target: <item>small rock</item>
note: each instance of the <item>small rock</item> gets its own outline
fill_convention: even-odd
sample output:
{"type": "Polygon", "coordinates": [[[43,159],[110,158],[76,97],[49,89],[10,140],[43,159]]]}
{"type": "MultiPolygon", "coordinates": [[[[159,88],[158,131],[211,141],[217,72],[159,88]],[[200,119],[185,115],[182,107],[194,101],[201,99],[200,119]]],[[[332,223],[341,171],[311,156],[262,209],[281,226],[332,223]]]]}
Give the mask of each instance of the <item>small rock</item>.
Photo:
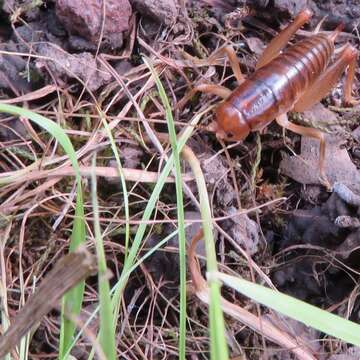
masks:
{"type": "MultiPolygon", "coordinates": [[[[333,136],[325,135],[326,142],[325,171],[330,183],[340,182],[347,185],[354,191],[360,192],[360,172],[352,161],[346,149],[341,148],[343,140],[333,136]]],[[[286,175],[303,184],[320,184],[319,177],[319,141],[304,136],[301,140],[301,156],[296,156],[284,155],[283,159],[280,164],[280,170],[286,175]]]]}
{"type": "Polygon", "coordinates": [[[167,25],[171,25],[175,23],[177,18],[178,14],[177,4],[175,0],[130,0],[132,5],[142,14],[150,17],[163,24],[167,25]]]}
{"type": "MultiPolygon", "coordinates": [[[[55,46],[51,46],[50,44],[40,44],[37,48],[38,53],[43,56],[55,60],[53,61],[47,61],[47,65],[56,77],[61,78],[78,78],[84,82],[89,90],[94,91],[111,81],[112,77],[106,70],[98,66],[94,56],[90,53],[70,54],[63,50],[55,46]]],[[[37,67],[41,69],[43,66],[44,59],[38,59],[36,62],[37,67]]]]}
{"type": "MultiPolygon", "coordinates": [[[[336,251],[339,255],[339,257],[345,260],[349,258],[354,252],[357,252],[359,247],[360,229],[356,230],[358,231],[353,232],[346,237],[345,241],[336,248],[336,251]]],[[[359,219],[356,220],[359,221],[359,219]]]]}
{"type": "MultiPolygon", "coordinates": [[[[258,252],[259,240],[259,231],[258,224],[254,221],[249,218],[246,214],[241,214],[243,215],[238,215],[231,218],[226,221],[223,226],[224,230],[240,245],[247,251],[249,255],[253,255],[258,252]]],[[[226,211],[230,215],[235,214],[237,211],[235,207],[231,207],[226,211]]]]}
{"type": "MultiPolygon", "coordinates": [[[[70,34],[75,35],[79,35],[97,45],[102,30],[103,22],[103,2],[99,0],[80,0],[76,1],[66,0],[56,0],[56,12],[58,17],[70,34]]],[[[103,31],[103,41],[115,49],[121,47],[123,42],[122,32],[129,30],[129,21],[132,11],[130,4],[128,0],[106,0],[105,10],[106,16],[103,31]]]]}
{"type": "Polygon", "coordinates": [[[360,221],[357,217],[353,217],[344,215],[345,216],[340,216],[335,219],[335,225],[342,228],[356,228],[360,227],[360,221]]]}
{"type": "Polygon", "coordinates": [[[360,142],[360,126],[358,126],[352,133],[352,134],[356,140],[360,142]]]}
{"type": "Polygon", "coordinates": [[[211,154],[205,153],[201,155],[201,166],[203,170],[205,179],[208,186],[209,193],[211,193],[215,186],[216,192],[216,199],[218,203],[222,208],[228,206],[232,201],[236,199],[236,194],[234,189],[229,182],[227,177],[228,169],[224,165],[221,157],[213,157],[211,154]]]}

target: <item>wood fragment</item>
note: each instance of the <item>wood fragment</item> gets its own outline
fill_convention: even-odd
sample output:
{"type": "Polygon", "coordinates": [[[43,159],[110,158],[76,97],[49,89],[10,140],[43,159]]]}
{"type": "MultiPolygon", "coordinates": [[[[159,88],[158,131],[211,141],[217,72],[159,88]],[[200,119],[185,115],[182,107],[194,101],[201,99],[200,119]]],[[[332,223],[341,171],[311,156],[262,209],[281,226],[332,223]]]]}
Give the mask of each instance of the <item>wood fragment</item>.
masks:
{"type": "Polygon", "coordinates": [[[40,285],[34,294],[30,296],[24,307],[20,310],[12,321],[10,326],[3,336],[0,337],[0,359],[10,352],[20,341],[22,337],[26,335],[36,324],[40,322],[45,315],[57,306],[62,296],[69,290],[94,272],[96,268],[96,263],[94,258],[83,245],[75,251],[68,254],[57,262],[54,267],[40,285]]]}

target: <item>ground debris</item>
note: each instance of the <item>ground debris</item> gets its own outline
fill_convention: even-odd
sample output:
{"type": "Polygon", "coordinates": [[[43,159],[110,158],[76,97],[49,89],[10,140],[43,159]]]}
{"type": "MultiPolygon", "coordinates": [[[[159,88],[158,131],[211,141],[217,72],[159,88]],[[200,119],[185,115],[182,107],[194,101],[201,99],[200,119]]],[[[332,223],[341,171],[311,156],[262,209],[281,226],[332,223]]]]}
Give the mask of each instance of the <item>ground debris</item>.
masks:
{"type": "MultiPolygon", "coordinates": [[[[139,168],[140,164],[141,157],[145,154],[141,147],[134,144],[126,144],[126,143],[121,147],[120,152],[122,160],[122,165],[123,167],[132,169],[139,168]]],[[[112,166],[116,166],[116,163],[112,162],[113,163],[108,165],[112,166]]]]}
{"type": "MultiPolygon", "coordinates": [[[[307,4],[307,0],[274,0],[272,5],[273,9],[273,10],[277,10],[278,12],[285,13],[289,15],[293,16],[297,14],[303,9],[305,8],[307,4]]],[[[262,0],[261,0],[256,1],[260,4],[265,2],[262,0]]]]}
{"type": "Polygon", "coordinates": [[[350,205],[346,203],[334,192],[327,201],[327,202],[320,206],[316,206],[310,209],[300,209],[294,211],[284,236],[282,247],[290,246],[293,244],[310,244],[319,246],[323,246],[327,248],[333,248],[343,242],[348,232],[342,227],[336,226],[336,220],[341,216],[357,216],[357,211],[350,205]]]}
{"type": "MultiPolygon", "coordinates": [[[[98,64],[93,54],[89,52],[83,52],[72,54],[66,50],[72,47],[71,43],[64,40],[62,36],[58,36],[61,27],[57,27],[56,23],[52,28],[53,34],[49,30],[49,23],[44,19],[38,22],[33,22],[27,26],[18,26],[11,49],[14,51],[27,52],[29,48],[23,42],[33,43],[33,51],[42,56],[30,64],[30,69],[34,68],[32,74],[38,73],[37,77],[44,77],[44,81],[48,81],[47,77],[43,75],[51,71],[53,78],[65,83],[70,79],[76,79],[81,82],[86,83],[89,90],[94,91],[112,80],[112,76],[98,64]]],[[[32,76],[32,83],[34,86],[34,79],[36,77],[32,76]]]]}
{"type": "MultiPolygon", "coordinates": [[[[179,326],[179,241],[176,235],[150,254],[161,241],[178,229],[174,176],[167,177],[148,220],[144,220],[155,185],[166,162],[161,153],[152,152],[141,142],[153,131],[155,135],[168,131],[163,105],[152,76],[142,61],[143,53],[150,58],[172,104],[179,102],[195,84],[220,84],[234,90],[236,83],[228,58],[221,56],[212,63],[207,58],[223,46],[232,44],[240,61],[241,69],[246,78],[253,73],[255,62],[269,42],[306,3],[315,11],[314,24],[327,12],[326,27],[337,19],[335,4],[350,5],[343,18],[353,17],[353,0],[199,0],[123,0],[70,2],[66,0],[3,0],[8,12],[0,13],[1,50],[16,54],[0,56],[0,95],[8,102],[36,111],[63,127],[78,156],[83,187],[84,217],[87,221],[88,238],[92,238],[94,211],[88,177],[95,172],[99,177],[98,188],[99,218],[107,264],[114,277],[110,279],[110,287],[116,286],[130,260],[141,260],[131,273],[124,289],[120,310],[121,325],[117,324],[117,352],[129,358],[175,358],[179,326]],[[117,165],[101,120],[108,122],[119,150],[127,192],[121,185],[117,165]],[[120,76],[116,81],[102,65],[106,60],[120,76]],[[54,88],[42,97],[32,97],[33,89],[54,88]],[[139,119],[142,111],[149,126],[139,119]],[[95,154],[96,168],[89,166],[95,154]],[[118,82],[123,79],[129,93],[118,82]],[[7,83],[2,74],[11,79],[7,83]]],[[[244,142],[223,144],[207,131],[215,112],[211,110],[200,118],[187,142],[201,162],[210,202],[219,270],[250,279],[252,269],[258,284],[270,279],[278,289],[355,321],[360,319],[357,285],[359,278],[360,250],[359,169],[359,131],[350,132],[358,121],[359,108],[340,108],[342,87],[338,86],[323,103],[334,103],[336,114],[319,105],[304,114],[289,114],[289,120],[330,133],[327,145],[327,172],[335,191],[331,195],[318,185],[318,142],[302,137],[302,158],[285,156],[282,171],[294,179],[278,175],[282,151],[287,151],[281,131],[274,122],[265,133],[251,134],[244,142]],[[351,157],[342,148],[345,140],[351,157]],[[315,185],[301,186],[294,180],[315,185]],[[274,203],[280,197],[288,200],[274,203]]],[[[6,290],[10,319],[18,309],[20,294],[26,297],[37,287],[35,276],[42,280],[53,265],[50,261],[60,252],[67,251],[76,208],[75,173],[58,141],[35,125],[31,128],[27,119],[3,115],[0,120],[1,160],[3,176],[15,171],[20,176],[2,188],[1,197],[10,234],[0,252],[0,261],[6,265],[6,290]],[[53,238],[38,235],[55,229],[53,238]],[[19,283],[20,275],[24,276],[24,287],[19,283]],[[68,172],[61,181],[58,175],[68,172]]],[[[261,325],[269,323],[269,319],[288,336],[296,338],[320,360],[342,353],[347,346],[261,306],[257,314],[255,302],[223,286],[222,295],[262,318],[261,325]]],[[[235,356],[251,359],[293,359],[292,349],[298,349],[296,340],[288,351],[265,338],[261,327],[252,327],[225,317],[231,359],[235,356]]],[[[193,285],[187,273],[187,315],[189,324],[186,341],[186,357],[210,358],[208,331],[208,312],[193,296],[193,285]]],[[[59,313],[54,310],[40,325],[31,341],[29,352],[32,356],[56,357],[58,347],[59,313]]],[[[202,227],[196,183],[183,162],[185,228],[187,246],[202,227]]],[[[221,100],[212,95],[193,96],[186,109],[171,107],[178,136],[190,130],[188,126],[201,109],[210,109],[221,100]]],[[[98,304],[98,278],[87,279],[81,323],[85,322],[98,304]]],[[[91,334],[95,339],[98,331],[98,316],[73,350],[72,356],[81,359],[91,351],[91,334]]],[[[286,144],[299,154],[300,136],[286,131],[286,144]]],[[[206,252],[204,241],[199,241],[195,250],[204,275],[206,252]]],[[[339,48],[347,37],[355,47],[358,41],[356,30],[338,36],[339,48]]],[[[289,43],[295,42],[309,35],[313,24],[305,24],[289,43]]],[[[359,96],[358,72],[353,88],[355,98],[359,96]]]]}
{"type": "MultiPolygon", "coordinates": [[[[179,248],[179,241],[177,234],[170,238],[165,246],[157,251],[150,257],[146,260],[145,264],[147,269],[152,276],[155,282],[157,283],[161,280],[165,281],[169,285],[166,286],[168,294],[174,295],[174,287],[176,287],[179,281],[179,257],[178,252],[170,251],[179,248]]],[[[201,217],[200,212],[194,211],[185,211],[185,221],[187,226],[185,230],[185,234],[187,246],[190,246],[192,239],[202,228],[201,217]]],[[[164,238],[176,230],[175,226],[171,224],[165,224],[157,234],[154,234],[149,237],[146,242],[146,249],[154,247],[164,238]]],[[[205,246],[204,241],[199,241],[196,247],[196,254],[203,258],[206,256],[205,246]]],[[[214,240],[217,241],[218,236],[218,232],[214,230],[214,240]]]]}
{"type": "MultiPolygon", "coordinates": [[[[276,312],[272,312],[265,315],[264,314],[264,318],[267,319],[278,328],[292,336],[296,337],[300,344],[307,347],[315,354],[320,353],[322,349],[321,348],[321,343],[318,339],[320,338],[320,332],[304,324],[293,319],[276,312]]],[[[294,359],[292,355],[288,350],[281,351],[277,348],[271,349],[273,348],[269,347],[266,355],[267,359],[288,360],[294,359]]],[[[263,357],[262,360],[266,360],[263,357]]]]}
{"type": "Polygon", "coordinates": [[[0,141],[5,142],[13,140],[18,140],[22,137],[23,139],[27,137],[28,136],[28,132],[21,120],[18,118],[13,118],[9,120],[4,121],[3,118],[2,120],[3,116],[2,114],[0,117],[1,121],[0,124],[0,141]]]}
{"type": "Polygon", "coordinates": [[[352,32],[354,28],[358,27],[358,22],[360,15],[360,9],[358,0],[330,0],[324,1],[312,0],[308,2],[311,9],[315,15],[311,22],[311,25],[317,25],[315,24],[325,17],[324,21],[323,28],[330,30],[332,30],[341,23],[344,27],[344,31],[352,32]]]}
{"type": "Polygon", "coordinates": [[[259,38],[255,37],[247,37],[246,40],[246,42],[250,50],[258,56],[260,56],[263,52],[265,48],[265,44],[259,38]]]}
{"type": "Polygon", "coordinates": [[[236,195],[235,191],[233,187],[230,183],[228,179],[228,170],[224,164],[223,159],[219,156],[214,157],[210,154],[204,153],[200,156],[201,162],[201,166],[203,170],[206,183],[207,183],[209,193],[215,190],[216,199],[220,207],[223,208],[228,207],[236,199],[236,195]]]}
{"type": "Polygon", "coordinates": [[[343,23],[345,31],[351,32],[357,27],[360,14],[360,10],[358,0],[331,0],[327,1],[311,0],[241,0],[234,1],[213,0],[201,0],[200,2],[207,5],[212,8],[220,9],[224,13],[228,13],[236,9],[240,11],[247,7],[250,9],[251,15],[268,20],[272,20],[276,19],[281,22],[283,18],[293,17],[306,7],[310,8],[314,14],[312,18],[309,22],[309,26],[314,28],[324,17],[323,28],[327,30],[332,30],[341,23],[343,23]]]}
{"type": "Polygon", "coordinates": [[[18,45],[16,39],[9,39],[7,42],[0,44],[0,52],[5,52],[0,54],[0,89],[10,96],[18,96],[36,89],[42,85],[43,81],[40,74],[35,67],[33,63],[28,60],[17,55],[17,52],[27,51],[18,45]]]}
{"type": "Polygon", "coordinates": [[[68,290],[72,288],[80,281],[86,278],[96,270],[95,259],[86,249],[84,246],[68,254],[59,260],[56,265],[42,282],[35,293],[30,296],[27,302],[17,314],[11,325],[4,334],[0,338],[0,358],[2,358],[20,342],[21,338],[47,314],[52,308],[57,306],[60,299],[68,290]]]}

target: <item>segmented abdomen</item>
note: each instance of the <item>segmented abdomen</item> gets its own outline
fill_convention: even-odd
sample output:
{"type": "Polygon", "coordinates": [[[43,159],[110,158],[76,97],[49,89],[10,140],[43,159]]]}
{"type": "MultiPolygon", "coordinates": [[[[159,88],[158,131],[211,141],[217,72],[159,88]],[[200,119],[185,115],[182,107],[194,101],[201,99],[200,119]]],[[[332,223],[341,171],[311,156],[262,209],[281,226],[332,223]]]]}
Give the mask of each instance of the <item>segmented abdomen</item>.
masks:
{"type": "Polygon", "coordinates": [[[325,35],[319,34],[302,41],[291,47],[269,64],[260,69],[254,74],[253,78],[258,81],[262,81],[270,87],[278,101],[284,102],[288,99],[292,102],[296,101],[299,96],[307,89],[311,86],[327,66],[334,50],[333,44],[325,35]]]}
{"type": "Polygon", "coordinates": [[[258,70],[234,91],[227,101],[237,109],[242,115],[253,131],[266,125],[279,115],[290,110],[302,94],[305,91],[311,86],[328,65],[334,50],[333,42],[322,34],[318,34],[301,41],[295,45],[290,47],[271,62],[258,70]]]}

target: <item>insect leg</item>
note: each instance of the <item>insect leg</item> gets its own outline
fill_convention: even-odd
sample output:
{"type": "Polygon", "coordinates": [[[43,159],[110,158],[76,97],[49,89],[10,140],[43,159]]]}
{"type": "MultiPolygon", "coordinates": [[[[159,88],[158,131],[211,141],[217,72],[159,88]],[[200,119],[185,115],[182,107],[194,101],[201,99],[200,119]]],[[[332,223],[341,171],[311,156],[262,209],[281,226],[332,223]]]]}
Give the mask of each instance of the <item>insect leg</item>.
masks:
{"type": "Polygon", "coordinates": [[[300,28],[311,18],[312,14],[311,10],[305,9],[295,17],[294,21],[285,28],[275,37],[272,40],[266,48],[263,53],[259,59],[255,69],[259,69],[268,63],[273,59],[278,56],[283,48],[287,45],[289,40],[296,31],[300,28]]]}
{"type": "Polygon", "coordinates": [[[317,129],[304,127],[296,124],[291,123],[288,119],[286,113],[276,118],[276,122],[282,127],[300,135],[310,137],[319,140],[320,144],[319,165],[320,181],[327,189],[331,189],[331,186],[325,172],[325,149],[326,147],[324,134],[319,130],[317,129]]]}
{"type": "Polygon", "coordinates": [[[357,62],[358,56],[358,52],[353,48],[355,54],[354,55],[350,61],[344,84],[344,101],[346,105],[355,105],[359,103],[359,100],[355,100],[352,95],[352,87],[354,80],[357,62]]]}
{"type": "Polygon", "coordinates": [[[178,109],[182,109],[187,102],[198,92],[213,94],[225,99],[231,94],[231,90],[224,87],[220,85],[212,84],[198,84],[187,93],[178,103],[176,107],[178,109]]]}
{"type": "Polygon", "coordinates": [[[241,71],[239,61],[235,51],[233,47],[229,45],[228,46],[222,47],[209,57],[209,62],[216,59],[220,56],[221,56],[225,53],[227,55],[231,67],[239,85],[245,80],[245,78],[241,71]]]}

